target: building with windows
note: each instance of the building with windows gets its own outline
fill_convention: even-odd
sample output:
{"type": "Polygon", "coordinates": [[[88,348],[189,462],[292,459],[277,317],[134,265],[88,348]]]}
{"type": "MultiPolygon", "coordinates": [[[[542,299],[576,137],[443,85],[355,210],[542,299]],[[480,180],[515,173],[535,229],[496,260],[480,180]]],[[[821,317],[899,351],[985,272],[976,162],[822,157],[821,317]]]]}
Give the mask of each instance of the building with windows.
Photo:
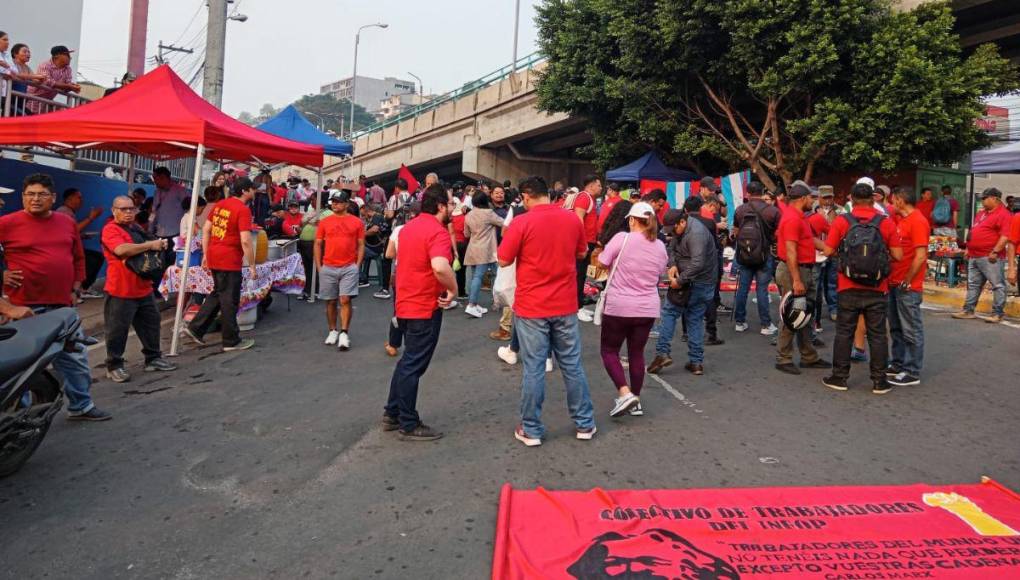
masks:
{"type": "Polygon", "coordinates": [[[421,96],[415,93],[406,93],[402,94],[393,95],[381,101],[378,106],[379,108],[375,115],[382,120],[389,119],[399,115],[407,110],[432,100],[436,96],[432,95],[421,96]]]}
{"type": "MultiPolygon", "coordinates": [[[[415,94],[417,90],[415,82],[391,77],[380,79],[358,75],[354,103],[365,108],[368,112],[375,113],[381,109],[380,103],[395,95],[415,94]]],[[[340,100],[350,100],[352,88],[352,76],[320,87],[320,94],[329,94],[340,100]]]]}

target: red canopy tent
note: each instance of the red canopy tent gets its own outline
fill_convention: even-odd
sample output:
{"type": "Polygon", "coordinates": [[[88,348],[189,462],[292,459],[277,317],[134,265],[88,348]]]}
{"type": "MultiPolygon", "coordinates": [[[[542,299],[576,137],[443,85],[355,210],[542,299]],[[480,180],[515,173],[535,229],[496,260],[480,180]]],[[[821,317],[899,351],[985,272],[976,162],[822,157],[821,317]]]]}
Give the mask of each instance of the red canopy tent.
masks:
{"type": "MultiPolygon", "coordinates": [[[[195,156],[196,160],[190,217],[194,221],[197,208],[202,164],[206,157],[220,161],[241,161],[261,164],[283,163],[320,168],[323,163],[324,147],[304,144],[264,132],[237,121],[197,95],[167,64],[143,76],[109,96],[79,107],[36,116],[0,119],[0,144],[41,147],[65,154],[89,148],[124,152],[163,160],[195,156]]],[[[176,355],[182,318],[184,292],[179,292],[178,301],[170,355],[176,355]]],[[[186,287],[191,252],[185,252],[181,288],[186,287]]],[[[191,248],[192,234],[189,230],[185,247],[191,248]]]]}

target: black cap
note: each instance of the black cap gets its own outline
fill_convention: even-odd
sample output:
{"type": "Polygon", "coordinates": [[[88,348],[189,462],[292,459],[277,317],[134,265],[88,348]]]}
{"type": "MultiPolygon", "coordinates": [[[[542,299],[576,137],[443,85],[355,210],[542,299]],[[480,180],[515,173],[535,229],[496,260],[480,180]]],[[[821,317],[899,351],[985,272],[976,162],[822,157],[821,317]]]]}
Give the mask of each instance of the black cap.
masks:
{"type": "Polygon", "coordinates": [[[351,193],[347,190],[340,190],[338,193],[335,189],[334,192],[330,194],[329,201],[332,202],[332,201],[347,202],[351,200],[351,193]]]}
{"type": "Polygon", "coordinates": [[[255,189],[256,187],[250,178],[246,177],[241,177],[236,180],[233,187],[234,191],[242,192],[249,189],[255,189]]]}
{"type": "Polygon", "coordinates": [[[676,209],[668,210],[663,218],[663,225],[666,227],[673,227],[681,221],[687,218],[687,213],[682,210],[676,209]]]}
{"type": "Polygon", "coordinates": [[[994,187],[990,187],[982,191],[980,197],[982,200],[991,197],[1002,198],[1002,192],[998,189],[994,187]]]}
{"type": "Polygon", "coordinates": [[[73,51],[69,49],[63,45],[52,46],[50,53],[51,53],[51,57],[56,56],[61,54],[65,54],[69,57],[73,51]]]}
{"type": "Polygon", "coordinates": [[[713,192],[719,192],[719,187],[713,177],[705,176],[700,181],[700,187],[705,188],[713,192]]]}
{"type": "Polygon", "coordinates": [[[282,211],[286,210],[282,204],[281,204],[275,204],[270,207],[271,212],[282,211]]]}
{"type": "Polygon", "coordinates": [[[300,203],[295,200],[291,200],[286,204],[288,208],[291,207],[299,207],[300,203]]]}
{"type": "Polygon", "coordinates": [[[811,195],[810,187],[804,182],[799,180],[793,182],[787,192],[788,199],[796,199],[811,195]]]}

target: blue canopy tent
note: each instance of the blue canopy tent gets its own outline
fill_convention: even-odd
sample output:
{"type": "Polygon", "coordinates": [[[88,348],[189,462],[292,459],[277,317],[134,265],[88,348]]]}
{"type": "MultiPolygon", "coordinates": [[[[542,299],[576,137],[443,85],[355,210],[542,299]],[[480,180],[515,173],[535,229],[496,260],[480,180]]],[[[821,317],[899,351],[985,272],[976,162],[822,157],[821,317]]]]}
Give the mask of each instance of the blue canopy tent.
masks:
{"type": "MultiPolygon", "coordinates": [[[[292,105],[288,106],[272,118],[261,124],[257,128],[268,133],[306,144],[322,146],[325,154],[334,156],[349,157],[353,155],[353,146],[349,143],[335,138],[321,131],[310,122],[292,105]]],[[[317,272],[313,269],[312,274],[312,291],[310,301],[315,302],[317,272]]],[[[322,189],[322,169],[319,168],[317,191],[322,189]]],[[[320,196],[317,192],[313,201],[313,205],[318,212],[320,196]]]]}
{"type": "Polygon", "coordinates": [[[263,131],[298,142],[323,146],[325,154],[336,156],[348,156],[353,154],[353,147],[350,143],[339,140],[321,131],[310,122],[292,105],[288,106],[272,118],[261,124],[257,128],[263,131]]]}
{"type": "Polygon", "coordinates": [[[670,168],[665,165],[654,151],[650,151],[635,161],[607,172],[606,179],[612,181],[637,182],[644,180],[650,180],[671,182],[694,181],[700,177],[696,174],[688,171],[670,168]]]}

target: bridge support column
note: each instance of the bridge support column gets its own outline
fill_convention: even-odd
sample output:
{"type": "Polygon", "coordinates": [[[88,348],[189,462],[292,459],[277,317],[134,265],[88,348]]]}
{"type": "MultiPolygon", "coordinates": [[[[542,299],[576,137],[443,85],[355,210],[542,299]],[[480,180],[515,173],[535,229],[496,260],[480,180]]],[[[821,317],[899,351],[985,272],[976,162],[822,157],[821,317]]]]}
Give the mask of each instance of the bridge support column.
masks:
{"type": "Polygon", "coordinates": [[[496,149],[479,146],[478,136],[465,136],[462,164],[462,172],[472,178],[501,182],[508,179],[515,184],[526,177],[536,175],[545,178],[549,185],[556,179],[566,179],[570,183],[578,183],[584,174],[595,171],[591,163],[576,163],[567,161],[520,159],[507,146],[496,149]]]}

